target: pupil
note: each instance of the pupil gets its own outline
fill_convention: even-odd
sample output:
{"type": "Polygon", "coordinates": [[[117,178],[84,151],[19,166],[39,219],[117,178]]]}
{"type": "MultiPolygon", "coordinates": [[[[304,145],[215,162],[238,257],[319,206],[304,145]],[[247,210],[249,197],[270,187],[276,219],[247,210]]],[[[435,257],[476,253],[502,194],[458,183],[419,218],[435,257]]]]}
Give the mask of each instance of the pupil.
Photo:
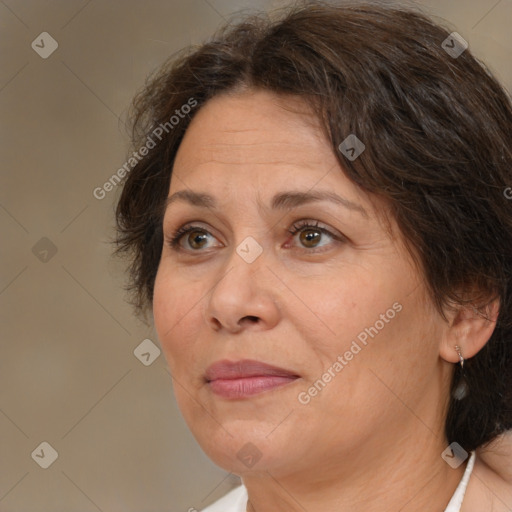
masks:
{"type": "Polygon", "coordinates": [[[199,248],[204,244],[201,244],[201,239],[203,242],[206,238],[206,234],[202,233],[194,235],[194,233],[200,233],[198,232],[194,232],[190,234],[189,241],[191,246],[196,248],[199,247],[199,248]]]}
{"type": "Polygon", "coordinates": [[[302,232],[303,238],[303,242],[308,246],[312,246],[316,244],[314,243],[319,241],[318,240],[321,234],[319,231],[314,230],[310,229],[311,230],[306,230],[302,232]]]}

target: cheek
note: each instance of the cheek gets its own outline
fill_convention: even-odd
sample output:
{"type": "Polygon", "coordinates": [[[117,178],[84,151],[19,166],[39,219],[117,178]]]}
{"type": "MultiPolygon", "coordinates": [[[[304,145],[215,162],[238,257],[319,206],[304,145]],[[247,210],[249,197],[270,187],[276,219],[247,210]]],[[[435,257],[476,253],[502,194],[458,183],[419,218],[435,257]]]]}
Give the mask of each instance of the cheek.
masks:
{"type": "Polygon", "coordinates": [[[174,275],[159,269],[155,281],[153,304],[153,312],[155,328],[166,358],[172,372],[175,367],[180,367],[177,362],[183,363],[187,358],[193,359],[194,344],[192,340],[197,339],[196,330],[201,324],[200,305],[198,301],[202,294],[195,291],[192,284],[186,286],[174,275]]]}
{"type": "Polygon", "coordinates": [[[297,281],[293,286],[296,296],[301,297],[302,301],[297,301],[295,297],[290,297],[289,311],[303,331],[304,338],[314,340],[314,350],[331,356],[349,348],[352,341],[364,328],[371,326],[379,319],[379,315],[392,307],[397,295],[393,287],[379,282],[379,277],[366,269],[362,272],[356,272],[352,271],[342,275],[312,282],[297,281]]]}
{"type": "Polygon", "coordinates": [[[299,321],[304,339],[310,340],[310,349],[316,353],[322,365],[327,368],[335,362],[338,356],[347,353],[350,368],[371,368],[384,370],[392,378],[395,373],[407,373],[410,368],[410,361],[427,356],[431,361],[435,351],[435,335],[433,331],[431,310],[423,303],[423,288],[418,286],[417,275],[403,263],[398,273],[396,263],[388,268],[354,267],[333,279],[307,284],[299,280],[294,285],[298,296],[307,298],[306,304],[311,311],[306,311],[304,306],[294,301],[294,315],[299,321]]]}

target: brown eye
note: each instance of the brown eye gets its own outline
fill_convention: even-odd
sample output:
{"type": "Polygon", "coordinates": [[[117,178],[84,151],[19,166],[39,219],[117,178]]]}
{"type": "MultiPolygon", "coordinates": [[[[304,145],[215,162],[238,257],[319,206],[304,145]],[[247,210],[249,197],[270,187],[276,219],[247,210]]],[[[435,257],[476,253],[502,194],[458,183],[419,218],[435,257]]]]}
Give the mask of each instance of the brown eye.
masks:
{"type": "Polygon", "coordinates": [[[320,241],[322,236],[322,232],[317,229],[313,228],[308,228],[301,231],[299,238],[301,243],[306,247],[311,248],[315,247],[320,241]]]}
{"type": "Polygon", "coordinates": [[[209,249],[208,241],[212,242],[215,238],[210,232],[205,229],[198,226],[184,226],[177,230],[171,237],[168,244],[175,250],[179,251],[182,250],[192,252],[206,252],[201,249],[209,249]],[[210,237],[213,240],[209,240],[210,237]]]}
{"type": "Polygon", "coordinates": [[[345,240],[342,234],[334,234],[331,230],[324,226],[320,226],[318,221],[301,220],[292,225],[292,229],[288,230],[295,240],[296,248],[301,249],[311,254],[325,251],[337,244],[344,242],[345,240]]]}
{"type": "Polygon", "coordinates": [[[206,245],[207,241],[207,234],[203,231],[198,230],[194,230],[189,232],[186,238],[188,243],[191,248],[196,249],[201,249],[206,245]]]}

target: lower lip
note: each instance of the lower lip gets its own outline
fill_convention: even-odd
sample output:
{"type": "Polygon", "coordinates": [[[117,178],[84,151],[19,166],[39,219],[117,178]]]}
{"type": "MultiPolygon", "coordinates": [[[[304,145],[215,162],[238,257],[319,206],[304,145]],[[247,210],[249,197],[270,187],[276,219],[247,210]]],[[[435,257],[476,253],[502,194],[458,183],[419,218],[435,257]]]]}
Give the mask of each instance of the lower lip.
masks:
{"type": "Polygon", "coordinates": [[[286,385],[295,381],[298,377],[266,376],[257,376],[234,379],[219,379],[208,382],[212,392],[222,397],[233,399],[249,397],[260,393],[286,385]]]}

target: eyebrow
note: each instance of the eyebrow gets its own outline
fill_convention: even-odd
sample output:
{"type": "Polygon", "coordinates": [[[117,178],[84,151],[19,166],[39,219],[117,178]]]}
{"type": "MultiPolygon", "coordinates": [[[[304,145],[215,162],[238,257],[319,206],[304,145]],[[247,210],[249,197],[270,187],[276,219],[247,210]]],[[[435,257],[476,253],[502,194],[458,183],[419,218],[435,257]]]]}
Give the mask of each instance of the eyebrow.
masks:
{"type": "MultiPolygon", "coordinates": [[[[353,211],[357,211],[368,219],[368,214],[362,206],[332,192],[328,191],[311,191],[305,192],[287,191],[275,194],[271,201],[271,209],[283,209],[296,207],[313,202],[328,201],[335,203],[353,211]]],[[[182,201],[197,207],[217,209],[217,203],[214,197],[208,194],[195,192],[187,189],[176,192],[167,198],[164,205],[165,210],[172,204],[178,201],[182,201]]]]}

